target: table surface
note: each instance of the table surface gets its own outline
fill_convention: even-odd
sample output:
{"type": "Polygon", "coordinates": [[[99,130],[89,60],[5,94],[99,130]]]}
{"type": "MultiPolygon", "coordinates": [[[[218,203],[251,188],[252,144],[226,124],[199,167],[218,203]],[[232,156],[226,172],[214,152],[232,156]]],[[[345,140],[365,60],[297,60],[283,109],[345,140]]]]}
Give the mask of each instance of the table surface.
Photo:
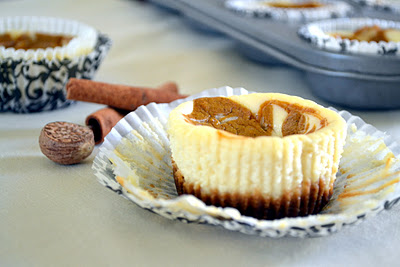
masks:
{"type": "MultiPolygon", "coordinates": [[[[0,113],[0,266],[113,266],[122,265],[145,266],[215,266],[219,265],[230,266],[391,266],[398,265],[398,249],[400,245],[400,205],[371,218],[356,226],[348,227],[329,237],[301,239],[291,238],[273,239],[247,235],[207,225],[189,224],[170,220],[142,209],[99,184],[91,169],[92,162],[98,150],[97,146],[91,156],[81,164],[70,166],[58,165],[49,160],[40,152],[38,141],[40,131],[45,124],[59,120],[82,124],[88,114],[104,106],[81,102],[61,110],[32,114],[0,113]]],[[[189,26],[178,16],[144,2],[117,0],[26,1],[22,0],[4,1],[0,2],[0,16],[21,15],[33,15],[52,16],[76,19],[91,25],[112,38],[113,46],[96,76],[95,80],[113,83],[149,86],[154,87],[170,80],[178,83],[183,93],[192,94],[207,89],[227,85],[262,92],[279,92],[297,95],[314,100],[325,106],[330,106],[312,95],[300,71],[286,67],[274,67],[259,64],[248,60],[238,53],[233,42],[225,37],[198,32],[189,26]]],[[[399,142],[400,136],[399,110],[389,111],[362,111],[348,110],[391,136],[399,142]]]]}

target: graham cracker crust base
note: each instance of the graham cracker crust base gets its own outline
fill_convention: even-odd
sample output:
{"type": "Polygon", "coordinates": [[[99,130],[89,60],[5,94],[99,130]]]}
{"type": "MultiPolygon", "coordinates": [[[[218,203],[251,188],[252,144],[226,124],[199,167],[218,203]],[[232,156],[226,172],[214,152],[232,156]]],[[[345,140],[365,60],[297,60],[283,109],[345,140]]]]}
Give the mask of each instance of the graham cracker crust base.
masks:
{"type": "Polygon", "coordinates": [[[210,193],[204,193],[201,187],[186,182],[184,177],[174,161],[172,159],[173,172],[176,188],[179,195],[190,194],[195,196],[200,199],[208,205],[212,205],[220,207],[232,207],[238,209],[242,215],[250,216],[254,218],[272,220],[287,217],[292,217],[305,216],[319,213],[328,202],[332,195],[333,189],[333,184],[326,189],[323,179],[319,179],[319,183],[309,184],[303,184],[302,189],[297,191],[284,194],[280,199],[273,199],[264,196],[259,192],[255,190],[252,194],[226,193],[219,193],[216,189],[210,193]]]}

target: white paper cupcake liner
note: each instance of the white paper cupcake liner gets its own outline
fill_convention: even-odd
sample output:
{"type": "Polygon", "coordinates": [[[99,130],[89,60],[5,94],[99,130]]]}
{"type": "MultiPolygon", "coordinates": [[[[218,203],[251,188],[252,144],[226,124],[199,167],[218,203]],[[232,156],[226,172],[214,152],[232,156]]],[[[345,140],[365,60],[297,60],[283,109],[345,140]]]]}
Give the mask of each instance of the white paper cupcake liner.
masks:
{"type": "Polygon", "coordinates": [[[299,36],[319,48],[332,51],[357,54],[389,55],[398,56],[400,55],[400,42],[369,42],[345,39],[328,35],[337,32],[353,32],[358,29],[367,26],[377,25],[381,28],[391,28],[400,29],[400,22],[385,20],[366,18],[340,18],[342,19],[322,20],[324,21],[313,22],[301,27],[298,32],[299,36]]]}
{"type": "Polygon", "coordinates": [[[0,34],[9,31],[35,32],[70,35],[75,36],[68,44],[62,47],[32,50],[28,50],[0,47],[0,102],[0,112],[9,111],[19,113],[26,113],[52,110],[68,106],[73,102],[66,99],[66,92],[65,85],[70,77],[89,79],[93,78],[98,68],[111,46],[111,40],[105,35],[98,32],[93,28],[84,24],[74,21],[55,18],[37,17],[9,17],[0,19],[0,34]]]}
{"type": "Polygon", "coordinates": [[[351,1],[362,7],[365,7],[374,10],[388,12],[396,13],[400,13],[400,1],[396,0],[353,0],[351,1]]]}
{"type": "Polygon", "coordinates": [[[54,59],[61,60],[65,58],[73,58],[88,54],[93,50],[97,40],[97,31],[92,27],[76,21],[49,17],[6,17],[4,18],[0,18],[0,34],[8,32],[26,32],[37,33],[35,32],[59,35],[73,36],[74,38],[66,45],[62,47],[30,50],[16,50],[10,46],[10,48],[0,47],[0,59],[8,58],[12,58],[15,60],[23,59],[24,60],[40,60],[44,58],[50,60],[54,59]]]}
{"type": "MultiPolygon", "coordinates": [[[[245,15],[257,17],[265,17],[278,20],[298,22],[303,21],[310,21],[324,19],[343,17],[350,15],[353,11],[352,7],[347,3],[342,1],[323,0],[315,1],[325,5],[320,7],[314,8],[281,8],[271,7],[262,3],[275,2],[280,2],[275,0],[229,0],[224,3],[227,8],[245,15]]],[[[290,0],[289,3],[295,3],[310,2],[306,0],[290,0]]]]}
{"type": "Polygon", "coordinates": [[[192,195],[177,196],[172,171],[169,143],[165,129],[166,122],[170,111],[182,102],[205,96],[225,96],[246,94],[250,93],[242,88],[223,87],[209,90],[193,96],[167,104],[151,104],[139,107],[136,111],[130,113],[113,128],[100,148],[92,167],[100,183],[140,206],[167,218],[188,222],[203,223],[220,226],[230,230],[244,233],[278,238],[286,236],[301,237],[325,236],[338,231],[345,226],[357,224],[365,219],[393,206],[400,201],[400,148],[393,139],[346,111],[338,112],[347,121],[348,134],[335,185],[332,199],[320,214],[294,218],[285,218],[271,221],[242,216],[236,209],[208,206],[192,195]]]}

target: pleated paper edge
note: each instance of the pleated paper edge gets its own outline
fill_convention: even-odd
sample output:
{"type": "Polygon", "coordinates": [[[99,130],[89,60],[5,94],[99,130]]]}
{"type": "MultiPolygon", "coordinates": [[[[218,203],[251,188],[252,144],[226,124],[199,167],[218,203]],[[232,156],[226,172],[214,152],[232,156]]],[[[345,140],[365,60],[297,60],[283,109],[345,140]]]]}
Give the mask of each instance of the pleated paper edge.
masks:
{"type": "MultiPolygon", "coordinates": [[[[242,0],[227,0],[224,4],[226,8],[244,15],[254,17],[266,17],[275,20],[294,22],[319,20],[324,19],[328,19],[336,17],[344,17],[353,13],[353,7],[344,1],[321,0],[322,3],[329,3],[330,6],[318,8],[319,9],[311,9],[277,8],[264,6],[248,5],[254,3],[262,1],[260,0],[254,0],[250,1],[242,0]]],[[[268,1],[273,2],[273,0],[267,0],[268,1]]]]}
{"type": "MultiPolygon", "coordinates": [[[[336,232],[344,226],[357,224],[366,218],[374,215],[387,208],[387,203],[396,204],[400,195],[400,186],[397,185],[396,190],[369,210],[365,210],[350,214],[343,213],[310,215],[305,217],[287,218],[272,220],[259,220],[251,217],[243,216],[235,209],[206,206],[202,201],[191,195],[185,195],[169,200],[152,198],[145,190],[127,184],[123,187],[111,177],[98,172],[107,157],[108,151],[114,150],[122,138],[133,129],[127,121],[132,111],[114,127],[101,146],[92,167],[100,183],[142,207],[149,209],[165,217],[172,219],[179,219],[185,222],[192,222],[205,223],[222,226],[227,229],[249,234],[257,234],[263,236],[275,237],[292,236],[296,237],[323,236],[336,232]],[[113,185],[105,183],[104,178],[113,185]]],[[[253,93],[243,88],[232,88],[227,86],[207,90],[195,95],[166,104],[158,104],[152,103],[144,107],[140,107],[139,110],[157,107],[162,111],[169,111],[181,103],[200,97],[209,96],[226,96],[253,93]]],[[[367,134],[384,138],[385,144],[392,150],[397,158],[400,153],[400,148],[392,138],[371,125],[367,124],[360,118],[346,111],[338,111],[347,122],[351,121],[359,130],[365,130],[367,134]]]]}
{"type": "Polygon", "coordinates": [[[326,29],[331,29],[332,32],[346,30],[353,31],[361,27],[376,25],[383,28],[394,28],[400,30],[400,22],[391,20],[379,19],[373,18],[362,17],[358,18],[342,18],[322,20],[314,22],[311,22],[299,28],[298,32],[299,36],[306,40],[319,49],[327,50],[331,51],[365,55],[383,55],[400,56],[400,42],[370,42],[354,40],[351,40],[344,38],[330,36],[326,33],[326,29]]]}

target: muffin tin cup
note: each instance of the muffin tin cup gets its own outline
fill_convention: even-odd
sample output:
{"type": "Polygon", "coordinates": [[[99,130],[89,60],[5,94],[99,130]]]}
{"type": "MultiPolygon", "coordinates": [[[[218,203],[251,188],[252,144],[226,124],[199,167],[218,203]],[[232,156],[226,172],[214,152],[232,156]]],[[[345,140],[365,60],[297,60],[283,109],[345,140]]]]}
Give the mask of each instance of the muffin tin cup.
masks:
{"type": "Polygon", "coordinates": [[[253,61],[261,64],[265,64],[273,66],[282,66],[289,67],[291,66],[287,65],[282,61],[270,55],[264,53],[256,48],[253,47],[241,42],[236,42],[235,44],[238,51],[243,55],[249,59],[253,61]]]}
{"type": "Polygon", "coordinates": [[[89,79],[93,78],[98,68],[111,46],[111,41],[107,36],[84,24],[75,21],[42,17],[12,17],[0,19],[0,33],[9,31],[38,32],[52,34],[70,35],[75,36],[68,44],[62,47],[28,50],[0,47],[0,112],[28,113],[52,110],[68,106],[73,102],[66,99],[66,92],[65,85],[70,77],[89,79]]]}
{"type": "Polygon", "coordinates": [[[322,20],[324,21],[313,22],[301,27],[298,32],[299,36],[318,48],[336,52],[358,54],[382,55],[389,56],[400,56],[400,42],[386,42],[382,41],[378,42],[372,41],[370,42],[346,39],[329,35],[338,32],[353,32],[362,27],[376,25],[383,29],[392,28],[400,30],[400,22],[385,20],[366,18],[340,18],[342,19],[322,20]]]}
{"type": "MultiPolygon", "coordinates": [[[[352,14],[352,7],[345,2],[339,1],[321,0],[316,2],[323,4],[324,6],[313,8],[280,8],[268,6],[267,3],[280,2],[273,0],[227,0],[225,3],[226,8],[247,16],[250,16],[264,18],[270,18],[276,20],[295,22],[309,21],[332,18],[343,17],[352,14]]],[[[311,2],[305,0],[291,0],[284,3],[298,3],[311,2]]]]}
{"type": "Polygon", "coordinates": [[[142,207],[169,219],[220,226],[229,230],[266,237],[280,238],[285,236],[300,237],[311,237],[326,236],[339,231],[344,227],[356,225],[367,218],[389,209],[400,202],[400,148],[393,139],[346,111],[337,111],[347,122],[347,137],[331,199],[320,214],[302,217],[262,220],[242,215],[235,208],[222,208],[208,205],[192,195],[178,196],[172,173],[171,152],[165,127],[170,111],[182,103],[199,97],[241,95],[251,93],[242,88],[223,87],[207,90],[195,95],[167,104],[151,104],[139,107],[136,111],[130,113],[118,123],[106,137],[93,163],[92,169],[101,184],[142,207]]]}
{"type": "Polygon", "coordinates": [[[400,92],[399,88],[400,80],[388,81],[382,81],[371,79],[364,79],[344,77],[337,77],[321,73],[309,72],[305,72],[305,78],[313,94],[318,97],[332,104],[346,108],[362,110],[381,110],[396,109],[400,108],[400,102],[397,100],[400,99],[400,92]]]}
{"type": "Polygon", "coordinates": [[[204,34],[209,35],[218,36],[222,36],[222,33],[216,30],[201,23],[189,16],[183,15],[183,17],[185,21],[185,23],[193,29],[204,34]]]}
{"type": "Polygon", "coordinates": [[[177,4],[176,4],[175,0],[165,0],[161,1],[153,0],[147,0],[152,3],[156,6],[163,10],[174,14],[178,14],[180,13],[179,9],[179,5],[177,4]]]}
{"type": "Polygon", "coordinates": [[[400,104],[397,100],[398,90],[400,83],[400,62],[397,56],[387,55],[344,53],[340,51],[331,51],[314,46],[299,36],[298,30],[301,25],[270,19],[263,19],[239,15],[226,8],[223,0],[206,0],[202,1],[184,0],[179,0],[182,13],[209,27],[219,31],[234,40],[239,51],[252,60],[271,65],[284,64],[306,72],[305,79],[309,82],[311,91],[320,98],[343,107],[371,110],[400,108],[400,104]],[[345,97],[350,91],[359,94],[352,99],[345,97]],[[329,79],[329,83],[324,82],[329,79]]]}

